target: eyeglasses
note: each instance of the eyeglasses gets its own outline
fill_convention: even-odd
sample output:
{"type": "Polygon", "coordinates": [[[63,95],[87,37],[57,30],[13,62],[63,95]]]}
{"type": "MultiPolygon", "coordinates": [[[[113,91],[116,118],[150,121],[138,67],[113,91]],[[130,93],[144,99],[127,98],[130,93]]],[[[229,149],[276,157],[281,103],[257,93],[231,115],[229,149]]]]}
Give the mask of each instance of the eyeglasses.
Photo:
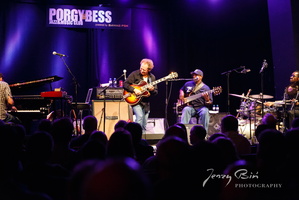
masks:
{"type": "Polygon", "coordinates": [[[140,71],[146,71],[144,72],[148,71],[148,68],[140,68],[140,71]]]}

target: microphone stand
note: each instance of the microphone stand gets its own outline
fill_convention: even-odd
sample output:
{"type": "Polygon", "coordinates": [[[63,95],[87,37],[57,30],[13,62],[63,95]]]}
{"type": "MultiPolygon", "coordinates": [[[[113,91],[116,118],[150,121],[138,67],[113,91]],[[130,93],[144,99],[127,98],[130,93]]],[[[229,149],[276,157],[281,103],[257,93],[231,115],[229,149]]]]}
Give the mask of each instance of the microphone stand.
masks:
{"type": "MultiPolygon", "coordinates": [[[[78,137],[78,133],[77,129],[78,125],[77,118],[77,114],[78,108],[77,110],[78,100],[78,87],[80,87],[80,86],[76,78],[70,69],[65,61],[65,60],[61,54],[60,58],[61,58],[69,73],[72,77],[73,82],[75,89],[75,113],[76,117],[75,115],[76,118],[75,122],[76,128],[76,133],[78,137]]],[[[81,135],[81,131],[80,129],[80,133],[81,135]]]]}
{"type": "MultiPolygon", "coordinates": [[[[170,79],[165,81],[166,85],[166,89],[165,90],[166,94],[165,95],[166,99],[165,100],[165,128],[167,129],[169,125],[168,120],[168,110],[169,98],[171,94],[170,92],[168,95],[168,82],[171,81],[169,82],[178,81],[189,81],[194,79],[180,78],[178,79],[170,79]]],[[[171,86],[172,88],[172,83],[171,86]]],[[[177,112],[176,115],[178,114],[177,112]]],[[[171,90],[170,91],[171,93],[171,90]]]]}
{"type": "MultiPolygon", "coordinates": [[[[105,87],[104,88],[98,95],[102,94],[103,92],[104,99],[103,104],[104,102],[103,109],[103,117],[104,115],[103,119],[104,117],[103,126],[103,132],[107,133],[106,132],[106,126],[105,128],[106,124],[106,91],[111,85],[111,83],[110,83],[105,87]]],[[[116,82],[122,77],[125,75],[123,73],[121,76],[116,79],[116,82]]],[[[112,85],[114,84],[112,81],[112,85]]]]}
{"type": "Polygon", "coordinates": [[[261,74],[261,89],[260,98],[262,103],[261,108],[262,109],[261,116],[263,119],[264,115],[264,103],[263,99],[264,93],[264,86],[263,84],[264,80],[264,76],[263,78],[264,74],[264,69],[267,68],[267,64],[268,65],[265,59],[263,61],[262,67],[259,73],[261,74]]]}
{"type": "Polygon", "coordinates": [[[238,67],[240,68],[231,69],[233,70],[226,71],[220,74],[222,75],[226,75],[227,79],[227,112],[229,115],[230,111],[230,94],[229,96],[230,92],[230,85],[229,83],[230,73],[234,71],[239,73],[241,72],[236,71],[244,68],[242,67],[238,67]]]}

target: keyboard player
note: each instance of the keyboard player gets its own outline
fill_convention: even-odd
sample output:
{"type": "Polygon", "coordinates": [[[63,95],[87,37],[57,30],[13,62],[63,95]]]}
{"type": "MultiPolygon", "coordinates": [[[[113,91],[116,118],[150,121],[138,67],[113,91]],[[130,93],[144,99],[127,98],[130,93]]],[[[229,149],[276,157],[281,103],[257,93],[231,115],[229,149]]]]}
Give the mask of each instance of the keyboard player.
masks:
{"type": "Polygon", "coordinates": [[[19,123],[19,120],[14,116],[8,113],[7,114],[7,110],[16,110],[16,108],[14,105],[14,101],[12,97],[11,90],[7,82],[4,81],[4,78],[2,73],[0,73],[0,119],[4,121],[5,122],[10,122],[19,123]]]}

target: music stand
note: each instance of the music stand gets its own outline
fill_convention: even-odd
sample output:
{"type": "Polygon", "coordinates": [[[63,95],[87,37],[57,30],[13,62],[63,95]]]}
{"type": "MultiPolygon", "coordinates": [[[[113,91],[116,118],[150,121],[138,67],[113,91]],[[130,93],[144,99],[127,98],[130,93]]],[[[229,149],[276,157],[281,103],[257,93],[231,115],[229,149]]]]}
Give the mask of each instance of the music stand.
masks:
{"type": "MultiPolygon", "coordinates": [[[[93,90],[93,88],[89,88],[87,94],[86,99],[85,97],[85,102],[77,102],[77,105],[76,103],[72,103],[72,107],[74,108],[76,107],[75,111],[76,110],[78,110],[78,114],[80,117],[80,133],[81,135],[82,127],[82,120],[83,110],[89,110],[89,115],[90,113],[90,111],[91,107],[90,102],[93,90]]],[[[76,119],[77,121],[77,116],[76,119]]]]}

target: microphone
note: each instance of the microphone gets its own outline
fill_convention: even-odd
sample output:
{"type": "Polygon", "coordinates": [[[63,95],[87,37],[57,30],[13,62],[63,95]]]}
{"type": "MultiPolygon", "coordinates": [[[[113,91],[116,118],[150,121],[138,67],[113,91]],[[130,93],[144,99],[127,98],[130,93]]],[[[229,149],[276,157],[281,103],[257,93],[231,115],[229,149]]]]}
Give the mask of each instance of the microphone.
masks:
{"type": "Polygon", "coordinates": [[[247,73],[251,71],[250,69],[246,69],[244,68],[240,73],[246,74],[247,73]]]}
{"type": "Polygon", "coordinates": [[[126,74],[127,70],[125,69],[123,70],[124,80],[126,80],[126,74]]]}
{"type": "Polygon", "coordinates": [[[55,51],[54,50],[52,54],[55,55],[57,55],[61,57],[68,57],[64,54],[58,53],[55,51]]]}
{"type": "Polygon", "coordinates": [[[262,67],[259,73],[261,73],[265,70],[264,69],[268,67],[268,62],[267,64],[266,59],[264,59],[263,62],[262,67]]]}

